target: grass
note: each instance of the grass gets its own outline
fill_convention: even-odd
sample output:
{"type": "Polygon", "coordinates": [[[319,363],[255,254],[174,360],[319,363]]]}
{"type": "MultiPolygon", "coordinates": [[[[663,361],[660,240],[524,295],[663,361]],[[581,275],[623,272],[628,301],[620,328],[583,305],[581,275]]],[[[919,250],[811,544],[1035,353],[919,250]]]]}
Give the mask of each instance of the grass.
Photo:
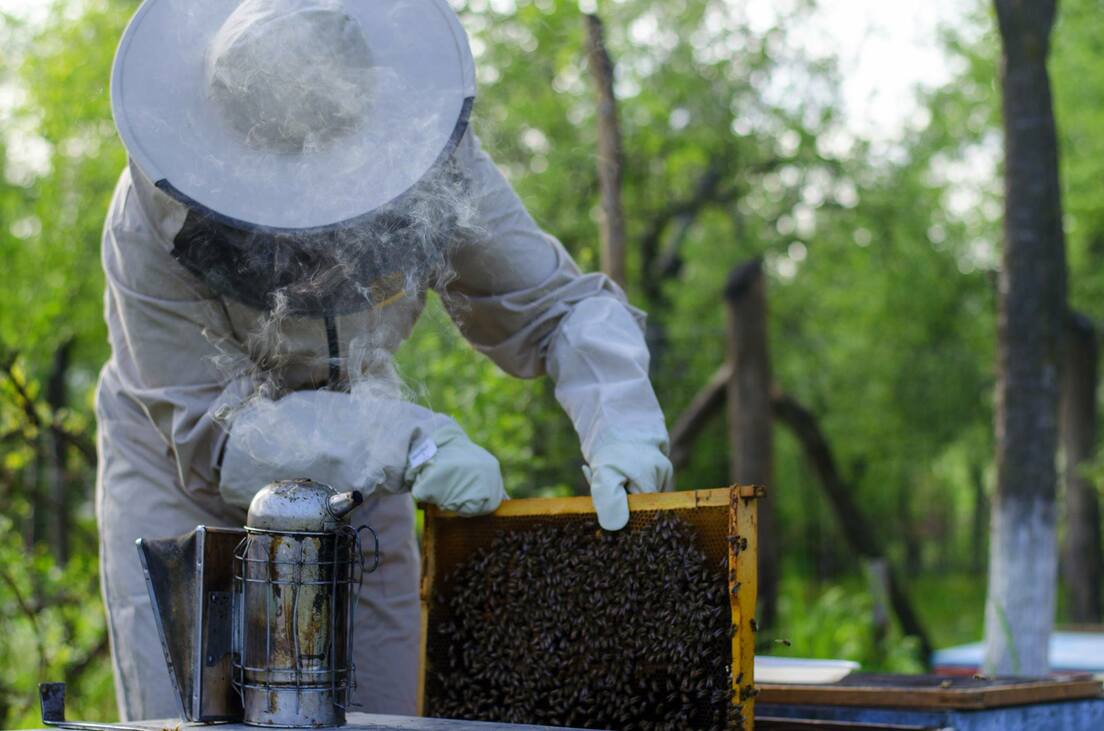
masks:
{"type": "Polygon", "coordinates": [[[934,647],[939,649],[980,640],[983,636],[986,583],[985,576],[962,575],[926,575],[910,580],[907,590],[930,636],[934,647]]]}

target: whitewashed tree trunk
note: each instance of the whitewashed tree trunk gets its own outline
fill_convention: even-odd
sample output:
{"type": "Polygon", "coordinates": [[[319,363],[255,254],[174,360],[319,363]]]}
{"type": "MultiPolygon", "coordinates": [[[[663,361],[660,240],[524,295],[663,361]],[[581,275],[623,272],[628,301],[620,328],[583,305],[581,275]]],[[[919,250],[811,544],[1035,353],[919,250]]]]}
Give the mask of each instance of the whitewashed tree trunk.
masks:
{"type": "Polygon", "coordinates": [[[1048,646],[1053,624],[1057,578],[1057,549],[1055,503],[1040,500],[1025,502],[1005,500],[993,508],[990,547],[989,591],[985,619],[985,672],[998,674],[1037,675],[1049,673],[1048,646]]]}
{"type": "Polygon", "coordinates": [[[992,508],[989,582],[986,609],[986,668],[991,672],[1036,675],[1049,672],[1047,648],[1054,618],[1057,571],[1056,516],[1058,423],[1062,357],[1062,338],[1067,315],[1065,245],[1061,217],[1057,138],[1046,66],[1049,38],[1056,14],[1056,0],[995,0],[1002,44],[1001,84],[1004,125],[1005,173],[1004,244],[999,284],[996,410],[995,414],[997,486],[992,508]]]}

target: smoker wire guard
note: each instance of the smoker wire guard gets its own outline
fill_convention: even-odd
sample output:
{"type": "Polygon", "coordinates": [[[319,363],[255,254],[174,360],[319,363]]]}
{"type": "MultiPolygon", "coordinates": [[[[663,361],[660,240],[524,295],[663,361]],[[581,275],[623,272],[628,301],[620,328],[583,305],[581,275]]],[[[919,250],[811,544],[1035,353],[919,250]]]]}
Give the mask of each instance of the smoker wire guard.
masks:
{"type": "MultiPolygon", "coordinates": [[[[692,526],[698,545],[711,565],[717,565],[727,555],[729,568],[727,580],[733,630],[731,641],[733,703],[740,708],[745,731],[753,728],[754,686],[754,612],[757,588],[757,499],[764,495],[763,487],[738,485],[724,488],[665,493],[629,494],[630,521],[625,530],[633,530],[651,522],[661,512],[673,514],[692,526]]],[[[558,525],[595,518],[592,499],[585,497],[520,499],[507,501],[492,515],[464,518],[425,504],[422,550],[420,667],[417,699],[419,715],[433,716],[435,683],[432,673],[433,661],[444,654],[439,638],[430,630],[444,619],[445,609],[434,599],[445,577],[480,548],[488,547],[498,531],[526,529],[539,525],[558,525]]]]}

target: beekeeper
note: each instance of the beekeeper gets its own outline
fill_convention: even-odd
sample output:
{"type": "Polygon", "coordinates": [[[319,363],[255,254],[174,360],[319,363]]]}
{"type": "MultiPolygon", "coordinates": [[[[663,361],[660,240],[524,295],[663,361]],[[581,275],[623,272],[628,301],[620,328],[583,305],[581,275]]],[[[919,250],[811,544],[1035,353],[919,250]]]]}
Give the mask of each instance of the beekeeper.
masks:
{"type": "Polygon", "coordinates": [[[359,708],[370,712],[414,714],[419,623],[413,496],[468,515],[493,511],[506,498],[498,463],[450,418],[403,399],[390,357],[412,330],[432,287],[465,337],[504,370],[519,377],[552,376],[556,396],[577,430],[601,526],[620,529],[628,519],[626,492],[668,489],[672,479],[664,420],[649,380],[641,313],[628,306],[620,289],[602,274],[582,274],[558,241],[540,230],[467,126],[475,91],[473,62],[465,34],[445,0],[403,0],[387,4],[334,0],[145,0],[127,27],[116,55],[110,92],[116,126],[130,156],[107,213],[102,256],[107,281],[105,308],[112,350],[97,392],[100,462],[97,489],[102,575],[120,713],[124,720],[173,717],[177,709],[134,545],[136,538],[179,535],[199,525],[241,525],[251,496],[270,479],[305,477],[370,494],[358,517],[380,532],[383,562],[360,591],[356,653],[359,708]]]}

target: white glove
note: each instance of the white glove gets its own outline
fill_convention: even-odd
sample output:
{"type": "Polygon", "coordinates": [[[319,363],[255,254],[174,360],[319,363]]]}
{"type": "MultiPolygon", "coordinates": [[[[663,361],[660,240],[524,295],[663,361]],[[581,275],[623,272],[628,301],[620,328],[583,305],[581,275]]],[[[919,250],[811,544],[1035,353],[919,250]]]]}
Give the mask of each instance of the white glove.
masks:
{"type": "Polygon", "coordinates": [[[246,509],[255,493],[273,480],[307,477],[340,490],[360,490],[366,496],[378,489],[396,493],[408,488],[404,475],[413,446],[422,443],[442,426],[454,424],[449,418],[401,399],[375,398],[365,391],[350,393],[318,390],[294,392],[274,401],[257,399],[232,417],[220,473],[220,494],[226,502],[246,509]]]}
{"type": "Polygon", "coordinates": [[[445,510],[467,516],[483,515],[495,511],[507,496],[505,491],[498,461],[494,456],[471,441],[459,426],[450,421],[433,433],[429,441],[415,446],[412,455],[423,455],[435,445],[436,451],[427,459],[412,456],[411,465],[406,472],[406,482],[413,482],[412,493],[415,499],[432,503],[445,510]]]}
{"type": "Polygon", "coordinates": [[[642,331],[643,314],[626,306],[619,289],[606,281],[613,294],[600,293],[579,301],[561,323],[548,357],[548,370],[556,382],[555,395],[575,426],[588,467],[584,467],[601,527],[618,531],[628,522],[627,492],[650,492],[670,489],[673,470],[667,455],[668,436],[662,412],[648,377],[649,355],[642,331]],[[631,432],[618,432],[618,425],[631,427],[631,432]]]}
{"type": "Polygon", "coordinates": [[[670,491],[673,487],[673,467],[664,451],[665,444],[643,441],[609,441],[601,444],[593,451],[589,466],[584,466],[583,471],[590,485],[592,497],[600,526],[607,530],[620,530],[627,524],[629,517],[627,493],[670,491]]]}

